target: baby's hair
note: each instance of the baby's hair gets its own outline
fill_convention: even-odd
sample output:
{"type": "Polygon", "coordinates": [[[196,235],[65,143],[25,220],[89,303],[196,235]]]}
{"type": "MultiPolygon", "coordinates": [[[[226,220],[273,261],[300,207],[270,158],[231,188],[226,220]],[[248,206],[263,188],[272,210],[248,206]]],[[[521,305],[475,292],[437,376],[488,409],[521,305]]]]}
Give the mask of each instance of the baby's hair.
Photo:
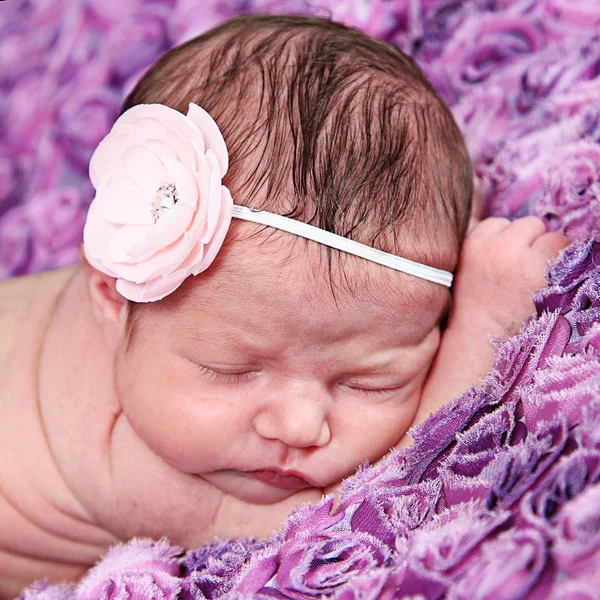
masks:
{"type": "Polygon", "coordinates": [[[472,190],[472,168],[465,146],[451,113],[411,58],[389,45],[337,23],[313,17],[252,15],[235,18],[165,54],[145,76],[124,102],[123,111],[139,103],[161,103],[186,113],[189,102],[196,102],[211,114],[223,132],[230,154],[230,169],[225,179],[235,203],[282,214],[381,249],[453,271],[469,219],[472,190]]]}
{"type": "MultiPolygon", "coordinates": [[[[287,216],[386,251],[451,271],[456,268],[458,253],[469,222],[473,182],[471,163],[461,134],[448,108],[410,57],[393,47],[346,26],[324,19],[301,16],[248,15],[233,19],[165,54],[144,76],[123,104],[122,112],[140,103],[161,103],[185,113],[192,101],[209,112],[221,129],[229,151],[230,167],[223,183],[230,189],[235,203],[287,216]]],[[[333,292],[331,257],[345,258],[342,253],[323,247],[328,259],[330,284],[333,292]]],[[[130,303],[127,338],[132,333],[136,316],[135,303],[130,303]]],[[[342,284],[349,281],[341,268],[342,284]]],[[[184,284],[181,293],[190,287],[184,284]]]]}

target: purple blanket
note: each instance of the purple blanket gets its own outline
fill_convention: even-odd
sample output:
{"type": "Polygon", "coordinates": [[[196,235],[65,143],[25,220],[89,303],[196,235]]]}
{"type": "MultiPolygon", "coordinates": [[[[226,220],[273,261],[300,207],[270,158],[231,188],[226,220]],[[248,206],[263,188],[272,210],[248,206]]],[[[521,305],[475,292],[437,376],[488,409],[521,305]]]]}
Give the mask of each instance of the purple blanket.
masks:
{"type": "Polygon", "coordinates": [[[37,584],[23,594],[24,600],[259,598],[496,598],[591,599],[600,597],[600,240],[600,145],[600,3],[559,0],[320,0],[161,0],[9,0],[0,4],[0,277],[42,270],[75,261],[86,208],[93,193],[85,175],[89,156],[118,113],[119,103],[143,70],[165,50],[231,16],[245,11],[325,13],[396,44],[414,56],[448,101],[464,131],[490,214],[514,217],[534,213],[575,241],[548,274],[550,287],[537,295],[538,317],[525,324],[520,334],[498,346],[498,361],[483,387],[444,407],[415,432],[415,446],[360,471],[344,484],[340,508],[327,498],[318,506],[304,506],[288,518],[281,531],[269,540],[224,540],[183,555],[165,541],[138,540],[112,550],[78,586],[37,584]]]}

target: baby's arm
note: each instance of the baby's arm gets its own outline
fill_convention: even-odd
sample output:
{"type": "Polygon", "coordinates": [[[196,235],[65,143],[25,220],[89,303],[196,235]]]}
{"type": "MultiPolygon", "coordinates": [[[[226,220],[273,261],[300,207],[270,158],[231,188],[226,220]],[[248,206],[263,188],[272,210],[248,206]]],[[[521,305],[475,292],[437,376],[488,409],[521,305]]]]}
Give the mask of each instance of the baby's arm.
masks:
{"type": "MultiPolygon", "coordinates": [[[[535,217],[526,217],[512,222],[502,218],[488,218],[474,227],[464,242],[453,289],[453,307],[447,329],[443,333],[441,344],[424,389],[422,398],[413,426],[418,424],[447,401],[460,396],[470,388],[481,382],[494,364],[494,352],[490,337],[506,338],[518,331],[524,319],[535,311],[531,293],[545,285],[545,268],[549,260],[568,244],[567,238],[557,233],[548,233],[542,221],[535,217]]],[[[411,443],[410,436],[405,436],[398,447],[403,448],[411,443]]]]}

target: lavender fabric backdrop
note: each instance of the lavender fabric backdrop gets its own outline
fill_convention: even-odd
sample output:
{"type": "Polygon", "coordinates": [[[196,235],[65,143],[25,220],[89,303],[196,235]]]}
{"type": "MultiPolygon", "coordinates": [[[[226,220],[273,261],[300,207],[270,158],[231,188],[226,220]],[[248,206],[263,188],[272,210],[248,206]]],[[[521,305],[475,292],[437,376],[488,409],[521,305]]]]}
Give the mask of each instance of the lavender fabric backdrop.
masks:
{"type": "Polygon", "coordinates": [[[231,16],[245,12],[295,12],[330,16],[397,45],[414,56],[452,108],[465,135],[490,214],[515,217],[534,213],[575,241],[549,273],[550,288],[537,294],[538,317],[527,322],[520,334],[499,346],[497,363],[484,385],[443,408],[416,432],[415,446],[372,467],[364,467],[344,484],[341,506],[334,510],[331,498],[299,510],[268,540],[224,540],[183,555],[166,541],[138,540],[112,550],[78,586],[38,584],[23,593],[23,600],[262,598],[499,598],[600,599],[600,242],[596,232],[600,224],[600,120],[600,3],[563,0],[281,0],[8,0],[0,4],[0,277],[39,271],[76,261],[86,208],[93,196],[86,172],[90,154],[115,119],[122,99],[148,65],[166,50],[231,16]]]}

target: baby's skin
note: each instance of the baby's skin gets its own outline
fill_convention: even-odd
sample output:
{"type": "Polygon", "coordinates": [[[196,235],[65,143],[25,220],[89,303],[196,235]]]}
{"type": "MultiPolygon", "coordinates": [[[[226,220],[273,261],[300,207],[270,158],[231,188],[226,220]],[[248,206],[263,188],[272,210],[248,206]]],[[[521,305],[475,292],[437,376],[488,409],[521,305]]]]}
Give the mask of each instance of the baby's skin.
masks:
{"type": "MultiPolygon", "coordinates": [[[[507,337],[533,309],[531,293],[543,284],[545,264],[567,244],[562,235],[546,233],[540,220],[529,217],[513,222],[490,218],[475,226],[464,243],[454,287],[452,314],[442,336],[439,325],[450,298],[447,289],[354,257],[343,257],[344,273],[351,289],[328,278],[321,250],[284,232],[263,231],[239,243],[225,243],[217,262],[206,272],[185,282],[177,298],[141,307],[132,329],[126,324],[127,304],[114,290],[114,281],[86,265],[0,283],[0,519],[0,598],[11,598],[35,578],[77,580],[112,544],[139,535],[167,538],[190,549],[219,536],[266,536],[279,527],[293,507],[331,492],[365,460],[376,461],[393,447],[407,445],[406,431],[445,402],[481,381],[494,361],[489,335],[507,337]]],[[[237,223],[235,229],[251,231],[254,225],[237,223]]]]}

